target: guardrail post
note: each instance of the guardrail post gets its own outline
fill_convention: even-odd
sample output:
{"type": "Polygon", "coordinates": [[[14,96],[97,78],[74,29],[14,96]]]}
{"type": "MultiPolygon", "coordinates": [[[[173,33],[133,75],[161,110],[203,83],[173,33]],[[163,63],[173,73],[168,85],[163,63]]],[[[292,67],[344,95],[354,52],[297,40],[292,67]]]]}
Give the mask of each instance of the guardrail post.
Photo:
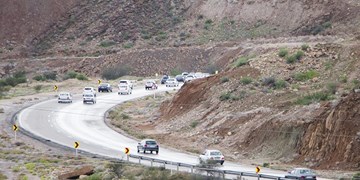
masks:
{"type": "Polygon", "coordinates": [[[153,159],[151,159],[151,167],[153,167],[153,159]]]}
{"type": "Polygon", "coordinates": [[[129,155],[127,155],[127,160],[129,163],[129,155]]]}
{"type": "Polygon", "coordinates": [[[258,173],[258,180],[260,180],[260,175],[258,173]]]}
{"type": "Polygon", "coordinates": [[[191,174],[193,174],[193,166],[191,166],[191,174]]]}
{"type": "Polygon", "coordinates": [[[166,162],[163,162],[164,166],[165,170],[166,168],[166,162]]]}
{"type": "Polygon", "coordinates": [[[223,171],[222,174],[222,179],[225,179],[225,171],[223,171]]]}
{"type": "Polygon", "coordinates": [[[179,171],[179,167],[180,163],[177,163],[177,173],[179,171]]]}
{"type": "Polygon", "coordinates": [[[141,157],[139,155],[139,164],[141,164],[141,157]]]}

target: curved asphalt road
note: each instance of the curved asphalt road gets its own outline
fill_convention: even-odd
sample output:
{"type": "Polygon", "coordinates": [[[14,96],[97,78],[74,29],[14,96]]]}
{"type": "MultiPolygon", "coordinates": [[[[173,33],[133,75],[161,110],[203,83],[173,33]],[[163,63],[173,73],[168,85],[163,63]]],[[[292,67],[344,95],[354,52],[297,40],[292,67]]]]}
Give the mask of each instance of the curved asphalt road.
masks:
{"type": "MultiPolygon", "coordinates": [[[[36,135],[59,144],[73,148],[75,140],[80,143],[79,149],[88,152],[109,157],[123,159],[125,158],[124,150],[125,146],[130,148],[130,153],[164,160],[190,164],[194,165],[198,164],[198,156],[183,153],[160,147],[159,155],[151,154],[144,154],[136,152],[137,141],[133,139],[124,136],[114,131],[104,123],[104,114],[107,110],[120,103],[137,98],[154,94],[154,91],[147,91],[143,88],[134,90],[132,95],[118,95],[117,92],[109,93],[97,93],[97,104],[83,104],[81,97],[73,98],[73,103],[67,104],[63,103],[59,104],[56,99],[43,102],[22,110],[18,116],[20,127],[36,135]]],[[[255,166],[238,164],[226,161],[220,169],[255,173],[255,166]]],[[[262,168],[260,174],[277,175],[284,175],[286,172],[262,168]]],[[[156,92],[173,90],[173,88],[168,88],[160,85],[156,92]]]]}

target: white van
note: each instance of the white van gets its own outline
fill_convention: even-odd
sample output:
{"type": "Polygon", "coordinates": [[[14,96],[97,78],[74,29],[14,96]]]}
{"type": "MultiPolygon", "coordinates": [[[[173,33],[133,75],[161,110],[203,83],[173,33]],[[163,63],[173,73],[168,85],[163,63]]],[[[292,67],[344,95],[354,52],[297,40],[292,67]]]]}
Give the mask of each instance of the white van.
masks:
{"type": "Polygon", "coordinates": [[[60,92],[58,96],[58,103],[64,103],[62,102],[67,103],[72,103],[72,94],[69,92],[60,92]]]}
{"type": "Polygon", "coordinates": [[[119,82],[119,86],[124,85],[128,85],[132,90],[133,88],[133,83],[129,80],[120,80],[119,82]]]}
{"type": "Polygon", "coordinates": [[[123,94],[132,94],[132,89],[129,85],[123,84],[119,84],[119,86],[118,95],[123,94]]]}
{"type": "Polygon", "coordinates": [[[92,93],[85,93],[87,94],[83,94],[83,102],[84,104],[88,102],[92,102],[94,105],[96,102],[96,96],[92,93]]]}

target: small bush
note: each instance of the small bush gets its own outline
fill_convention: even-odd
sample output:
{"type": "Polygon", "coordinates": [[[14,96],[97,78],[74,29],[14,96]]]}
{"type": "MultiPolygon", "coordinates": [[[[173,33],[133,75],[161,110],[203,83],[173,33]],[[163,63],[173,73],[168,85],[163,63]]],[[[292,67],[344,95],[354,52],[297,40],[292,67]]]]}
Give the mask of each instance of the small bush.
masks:
{"type": "Polygon", "coordinates": [[[98,46],[104,47],[104,48],[112,46],[116,44],[116,42],[111,40],[107,40],[100,42],[100,45],[98,46]]]}
{"type": "Polygon", "coordinates": [[[225,101],[230,99],[231,97],[231,93],[227,92],[228,93],[222,93],[219,98],[220,98],[221,101],[225,101]]]}
{"type": "Polygon", "coordinates": [[[277,80],[275,83],[275,89],[281,89],[285,88],[287,84],[286,85],[286,81],[282,80],[277,80]]]}
{"type": "Polygon", "coordinates": [[[215,73],[219,68],[214,64],[210,64],[205,67],[205,72],[211,74],[215,74],[215,73]]]}
{"type": "Polygon", "coordinates": [[[125,119],[130,119],[130,116],[126,114],[123,113],[120,115],[122,119],[127,120],[125,119]]]}
{"type": "Polygon", "coordinates": [[[34,89],[36,92],[40,92],[42,88],[42,85],[36,85],[34,88],[34,89]]]}
{"type": "Polygon", "coordinates": [[[167,33],[163,32],[160,32],[155,38],[156,41],[162,41],[168,38],[168,37],[167,33]]]}
{"type": "Polygon", "coordinates": [[[192,124],[190,125],[193,129],[194,128],[200,123],[198,121],[194,121],[190,123],[192,124]]]}
{"type": "Polygon", "coordinates": [[[347,83],[348,80],[346,79],[348,79],[346,75],[342,75],[339,77],[339,81],[342,83],[347,83]]]}
{"type": "Polygon", "coordinates": [[[300,50],[296,52],[295,56],[297,60],[299,60],[304,56],[304,52],[300,50]]]}
{"type": "Polygon", "coordinates": [[[46,71],[48,72],[44,72],[43,75],[45,78],[45,79],[52,80],[56,80],[57,76],[57,73],[54,71],[46,71]]]}
{"type": "Polygon", "coordinates": [[[181,74],[181,71],[179,69],[175,68],[171,70],[170,74],[171,76],[175,76],[181,74]]]}
{"type": "Polygon", "coordinates": [[[118,78],[123,76],[128,75],[131,70],[129,67],[118,64],[113,67],[108,67],[107,69],[103,70],[102,74],[102,78],[109,80],[117,79],[118,78]]]}
{"type": "Polygon", "coordinates": [[[307,105],[317,102],[331,100],[332,98],[328,93],[322,92],[315,92],[317,93],[310,94],[302,97],[296,100],[296,104],[303,105],[307,105]]]}
{"type": "Polygon", "coordinates": [[[44,81],[47,79],[43,76],[41,75],[37,75],[33,77],[34,80],[39,81],[44,81]]]}
{"type": "Polygon", "coordinates": [[[126,43],[123,45],[123,48],[128,49],[132,48],[134,45],[134,43],[130,42],[126,43]]]}
{"type": "Polygon", "coordinates": [[[75,79],[77,77],[78,73],[74,71],[68,71],[65,75],[64,79],[75,79]]]}
{"type": "Polygon", "coordinates": [[[288,50],[284,48],[280,49],[280,50],[278,54],[279,57],[284,57],[288,55],[288,50]]]}
{"type": "Polygon", "coordinates": [[[329,83],[326,85],[327,91],[329,94],[335,94],[337,90],[337,84],[335,83],[329,83]]]}
{"type": "Polygon", "coordinates": [[[223,77],[220,79],[221,83],[224,83],[229,81],[229,78],[227,77],[223,77]]]}
{"type": "Polygon", "coordinates": [[[35,169],[36,165],[35,163],[26,163],[25,166],[28,171],[33,171],[35,169]]]}
{"type": "Polygon", "coordinates": [[[263,163],[263,167],[265,167],[269,168],[270,167],[270,163],[263,163]]]}
{"type": "Polygon", "coordinates": [[[301,73],[297,73],[294,75],[294,79],[298,81],[306,81],[318,76],[318,73],[317,72],[313,70],[309,70],[309,71],[301,73]]]}
{"type": "Polygon", "coordinates": [[[354,174],[352,178],[352,180],[359,180],[360,178],[360,172],[358,172],[354,174]]]}
{"type": "Polygon", "coordinates": [[[8,179],[7,176],[1,173],[0,174],[0,180],[4,180],[8,179]]]}
{"type": "Polygon", "coordinates": [[[356,79],[352,80],[353,89],[360,89],[360,81],[356,79]]]}
{"type": "Polygon", "coordinates": [[[100,173],[95,173],[91,175],[86,178],[86,180],[99,180],[103,179],[100,173]]]}
{"type": "Polygon", "coordinates": [[[244,77],[239,81],[244,85],[246,85],[252,83],[253,79],[250,77],[244,77]]]}
{"type": "Polygon", "coordinates": [[[301,47],[301,49],[304,51],[306,51],[311,47],[307,44],[303,44],[301,47]]]}
{"type": "Polygon", "coordinates": [[[241,57],[237,59],[235,63],[235,66],[238,67],[245,65],[249,63],[249,57],[241,57]]]}
{"type": "Polygon", "coordinates": [[[77,74],[76,77],[79,81],[80,80],[85,81],[89,79],[85,76],[87,75],[81,74],[77,74]]]}
{"type": "Polygon", "coordinates": [[[326,22],[322,24],[323,28],[326,29],[332,27],[332,26],[331,22],[326,22]]]}
{"type": "Polygon", "coordinates": [[[292,64],[296,62],[297,59],[295,55],[291,55],[291,56],[286,57],[286,61],[288,64],[292,64]]]}
{"type": "Polygon", "coordinates": [[[209,20],[206,20],[204,25],[204,29],[209,30],[212,26],[213,21],[211,19],[207,19],[209,20]]]}
{"type": "Polygon", "coordinates": [[[270,87],[274,86],[274,85],[276,81],[277,80],[273,77],[267,77],[262,79],[262,84],[265,86],[272,86],[270,87]]]}

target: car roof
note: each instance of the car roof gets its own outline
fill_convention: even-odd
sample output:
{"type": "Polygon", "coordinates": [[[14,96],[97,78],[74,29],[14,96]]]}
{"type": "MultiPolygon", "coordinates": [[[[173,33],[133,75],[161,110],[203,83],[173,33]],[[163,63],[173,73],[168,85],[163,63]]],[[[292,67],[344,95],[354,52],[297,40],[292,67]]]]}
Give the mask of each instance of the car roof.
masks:
{"type": "Polygon", "coordinates": [[[208,149],[205,151],[216,152],[221,152],[218,150],[212,149],[208,149]]]}
{"type": "Polygon", "coordinates": [[[155,141],[157,140],[151,139],[144,139],[141,141],[155,141]]]}
{"type": "Polygon", "coordinates": [[[294,170],[310,170],[312,169],[306,168],[294,168],[294,170]]]}
{"type": "Polygon", "coordinates": [[[84,87],[84,89],[87,88],[94,88],[92,87],[84,87]]]}

